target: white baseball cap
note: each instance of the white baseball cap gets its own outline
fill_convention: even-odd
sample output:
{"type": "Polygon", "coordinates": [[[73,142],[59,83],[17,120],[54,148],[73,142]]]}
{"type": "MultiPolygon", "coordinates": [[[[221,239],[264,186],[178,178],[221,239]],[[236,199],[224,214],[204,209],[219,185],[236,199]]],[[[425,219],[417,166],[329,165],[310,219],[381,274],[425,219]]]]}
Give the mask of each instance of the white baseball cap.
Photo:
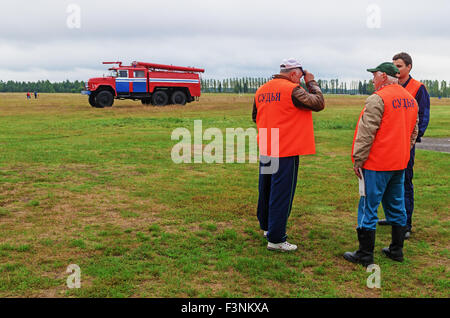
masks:
{"type": "Polygon", "coordinates": [[[283,60],[280,65],[280,69],[285,70],[296,68],[302,68],[302,66],[299,61],[294,58],[289,58],[283,60]]]}

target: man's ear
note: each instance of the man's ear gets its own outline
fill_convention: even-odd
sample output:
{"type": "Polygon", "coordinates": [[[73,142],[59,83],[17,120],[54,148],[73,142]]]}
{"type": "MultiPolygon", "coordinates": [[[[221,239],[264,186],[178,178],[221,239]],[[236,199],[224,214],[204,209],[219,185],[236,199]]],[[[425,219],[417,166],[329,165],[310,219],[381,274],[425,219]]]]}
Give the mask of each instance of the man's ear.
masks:
{"type": "Polygon", "coordinates": [[[295,76],[295,72],[291,72],[289,75],[291,76],[289,76],[291,81],[293,80],[295,76]]]}

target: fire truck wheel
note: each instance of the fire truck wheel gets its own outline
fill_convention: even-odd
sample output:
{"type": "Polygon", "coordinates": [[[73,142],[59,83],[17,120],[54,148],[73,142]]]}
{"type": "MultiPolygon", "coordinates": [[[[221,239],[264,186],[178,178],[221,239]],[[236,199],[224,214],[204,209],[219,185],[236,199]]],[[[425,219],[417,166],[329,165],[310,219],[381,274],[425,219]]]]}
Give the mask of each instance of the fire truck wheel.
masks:
{"type": "Polygon", "coordinates": [[[186,103],[186,96],[184,92],[180,91],[176,91],[172,94],[171,99],[172,103],[175,104],[185,105],[186,103]]]}
{"type": "Polygon", "coordinates": [[[93,107],[97,107],[96,103],[95,98],[96,97],[94,93],[91,93],[89,96],[89,104],[93,107]]]}
{"type": "Polygon", "coordinates": [[[103,90],[98,93],[95,99],[96,99],[96,103],[97,107],[103,108],[104,107],[108,107],[112,106],[114,99],[112,93],[106,90],[103,90]]]}
{"type": "Polygon", "coordinates": [[[153,93],[152,98],[152,104],[156,106],[163,106],[167,105],[168,101],[168,96],[166,92],[161,90],[160,90],[153,93]]]}

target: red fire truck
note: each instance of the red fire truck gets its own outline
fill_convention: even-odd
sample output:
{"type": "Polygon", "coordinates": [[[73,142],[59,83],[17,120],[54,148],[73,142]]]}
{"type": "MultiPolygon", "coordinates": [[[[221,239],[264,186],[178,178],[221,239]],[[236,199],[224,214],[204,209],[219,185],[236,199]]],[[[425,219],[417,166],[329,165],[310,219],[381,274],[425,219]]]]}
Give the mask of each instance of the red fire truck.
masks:
{"type": "Polygon", "coordinates": [[[89,103],[93,107],[101,108],[113,106],[114,98],[119,99],[126,99],[141,100],[142,104],[147,105],[152,104],[158,106],[163,106],[169,104],[178,104],[183,105],[198,99],[201,94],[201,86],[199,73],[203,73],[205,69],[139,62],[134,62],[129,66],[123,66],[121,62],[103,62],[103,64],[112,64],[117,66],[109,68],[110,74],[107,76],[89,79],[85,90],[80,93],[89,95],[89,103]]]}

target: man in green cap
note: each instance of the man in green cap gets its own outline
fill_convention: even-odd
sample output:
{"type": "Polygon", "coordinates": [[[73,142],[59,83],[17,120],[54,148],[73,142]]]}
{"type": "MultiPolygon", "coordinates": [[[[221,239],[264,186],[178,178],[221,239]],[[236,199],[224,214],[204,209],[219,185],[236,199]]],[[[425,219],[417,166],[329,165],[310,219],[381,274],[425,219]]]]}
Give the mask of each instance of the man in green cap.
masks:
{"type": "Polygon", "coordinates": [[[354,135],[352,151],[352,159],[356,176],[360,179],[360,198],[358,212],[357,234],[360,248],[354,252],[347,252],[343,255],[346,260],[366,266],[373,264],[373,251],[375,243],[375,233],[377,222],[377,210],[381,202],[386,216],[392,227],[392,241],[389,247],[382,250],[383,254],[396,261],[403,261],[403,249],[404,235],[406,228],[406,214],[404,200],[404,170],[407,166],[411,148],[414,144],[418,133],[418,122],[417,118],[418,106],[413,96],[399,84],[397,76],[399,70],[393,63],[385,62],[375,68],[366,70],[372,73],[375,93],[368,97],[360,116],[354,135]]]}
{"type": "MultiPolygon", "coordinates": [[[[419,116],[419,130],[416,143],[420,143],[423,136],[427,128],[430,118],[430,96],[424,84],[411,77],[410,73],[412,68],[413,61],[411,56],[404,51],[393,56],[392,60],[394,64],[400,71],[399,82],[411,95],[415,97],[419,107],[418,118],[419,116]]],[[[407,227],[408,229],[405,235],[405,239],[409,238],[412,232],[412,217],[414,210],[414,200],[413,171],[415,156],[415,146],[411,150],[410,159],[407,167],[405,171],[405,205],[407,216],[407,227]]],[[[378,225],[390,225],[385,219],[378,221],[378,225]]]]}

